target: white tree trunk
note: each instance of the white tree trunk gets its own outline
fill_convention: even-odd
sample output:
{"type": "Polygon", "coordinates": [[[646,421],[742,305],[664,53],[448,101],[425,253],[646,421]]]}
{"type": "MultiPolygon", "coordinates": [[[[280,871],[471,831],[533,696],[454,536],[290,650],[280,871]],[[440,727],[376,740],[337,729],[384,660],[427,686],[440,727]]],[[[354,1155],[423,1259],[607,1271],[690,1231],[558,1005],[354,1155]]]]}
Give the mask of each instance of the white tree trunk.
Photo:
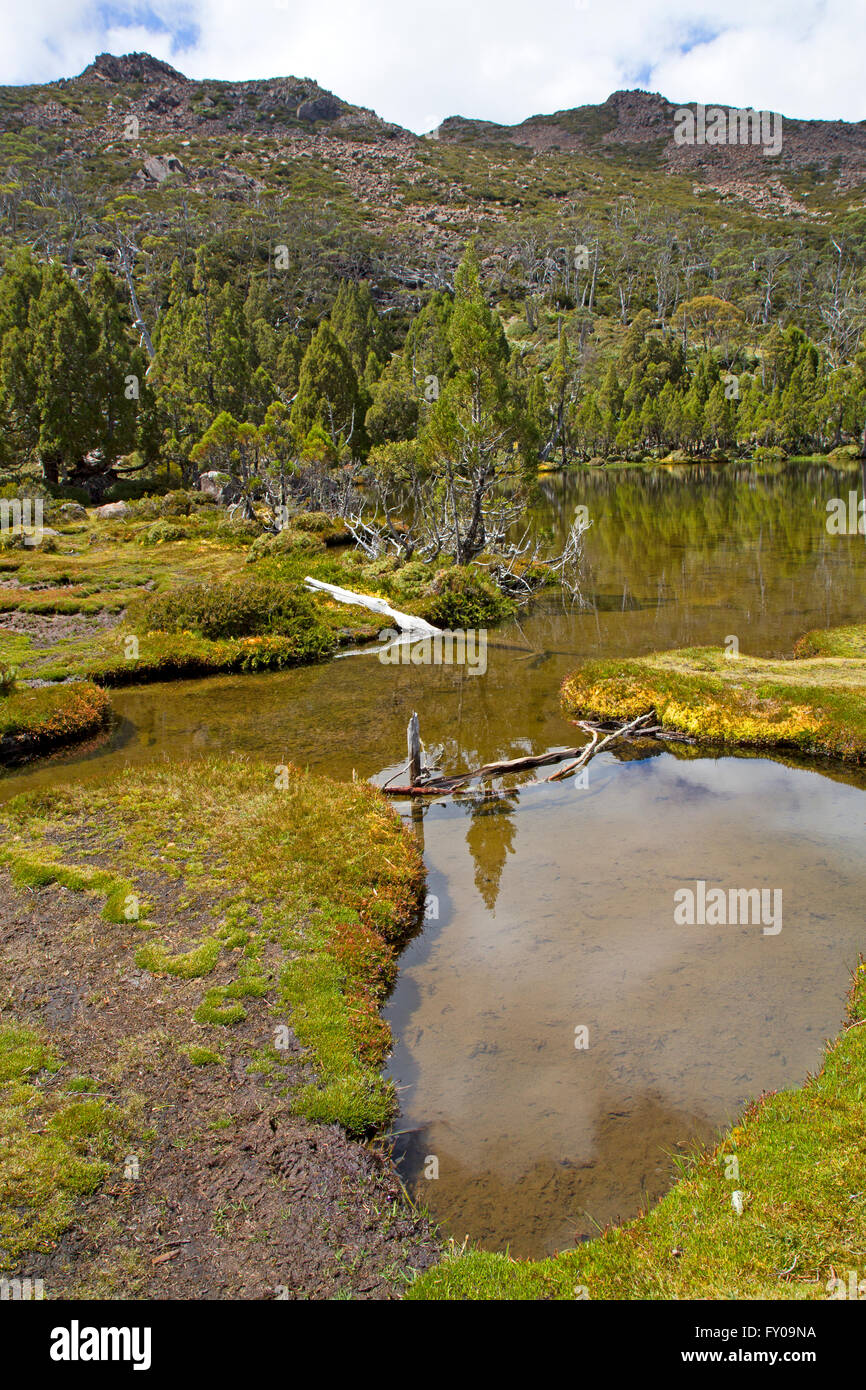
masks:
{"type": "Polygon", "coordinates": [[[337,601],[346,604],[364,607],[390,619],[401,631],[431,635],[441,633],[442,629],[435,627],[422,618],[415,615],[403,613],[393,608],[383,599],[358,593],[309,577],[305,577],[305,583],[310,589],[324,591],[337,601]]]}

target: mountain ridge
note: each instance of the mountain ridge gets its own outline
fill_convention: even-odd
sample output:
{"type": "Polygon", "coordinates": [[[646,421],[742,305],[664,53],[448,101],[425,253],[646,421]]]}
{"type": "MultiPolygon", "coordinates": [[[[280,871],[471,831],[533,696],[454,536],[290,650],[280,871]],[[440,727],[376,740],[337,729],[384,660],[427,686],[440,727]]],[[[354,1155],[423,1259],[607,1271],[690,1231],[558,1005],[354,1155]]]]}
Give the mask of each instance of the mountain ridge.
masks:
{"type": "Polygon", "coordinates": [[[383,307],[400,314],[417,310],[419,294],[453,287],[453,271],[468,238],[479,237],[490,276],[506,287],[527,257],[551,283],[568,246],[667,242],[675,261],[688,251],[689,264],[713,263],[716,279],[747,244],[759,249],[769,230],[797,260],[838,259],[834,238],[861,239],[866,221],[866,123],[785,122],[781,156],[768,159],[760,147],[678,146],[674,140],[674,103],[659,93],[621,90],[600,103],[528,118],[512,127],[453,115],[425,135],[416,134],[330,92],[310,77],[287,76],[239,81],[191,78],[150,53],[102,54],[75,76],[50,83],[0,88],[0,260],[22,240],[46,257],[60,253],[67,262],[115,261],[126,243],[133,249],[155,307],[175,252],[186,258],[191,245],[222,238],[240,260],[268,265],[272,246],[292,244],[296,294],[305,314],[321,313],[339,278],[369,278],[383,307]]]}
{"type": "MultiPolygon", "coordinates": [[[[766,183],[783,171],[796,173],[808,168],[824,174],[835,171],[842,187],[866,184],[866,122],[815,120],[781,116],[783,136],[781,153],[768,159],[759,144],[677,145],[674,140],[674,114],[695,102],[676,103],[660,93],[639,88],[616,90],[602,103],[589,103],[506,123],[454,114],[422,136],[382,117],[371,108],[348,102],[310,78],[290,75],[240,81],[190,78],[165,61],[140,52],[121,55],[101,53],[78,75],[48,83],[0,89],[0,115],[4,94],[57,90],[61,94],[100,85],[127,99],[126,114],[152,121],[158,134],[207,127],[258,132],[264,123],[279,128],[308,128],[338,136],[397,139],[411,144],[423,140],[480,146],[512,145],[541,155],[550,151],[630,159],[651,163],[668,172],[709,174],[726,183],[745,174],[766,183]]],[[[49,102],[33,103],[32,123],[64,121],[64,114],[49,102]]],[[[703,104],[726,111],[740,109],[720,102],[703,104]]]]}

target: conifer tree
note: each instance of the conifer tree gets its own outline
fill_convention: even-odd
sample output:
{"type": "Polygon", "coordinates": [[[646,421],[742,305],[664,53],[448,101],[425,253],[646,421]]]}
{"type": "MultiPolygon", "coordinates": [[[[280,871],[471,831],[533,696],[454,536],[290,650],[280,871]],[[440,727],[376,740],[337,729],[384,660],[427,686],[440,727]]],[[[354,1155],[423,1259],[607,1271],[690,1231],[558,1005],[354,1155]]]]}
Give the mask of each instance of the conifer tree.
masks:
{"type": "Polygon", "coordinates": [[[443,516],[448,530],[447,548],[459,565],[470,562],[493,540],[502,540],[506,519],[515,509],[506,500],[494,498],[506,485],[515,490],[512,501],[519,508],[520,483],[528,480],[530,461],[519,448],[526,423],[514,406],[506,372],[509,350],[501,322],[485,301],[481,283],[480,265],[474,244],[470,243],[455,276],[455,301],[449,324],[449,339],[456,370],[432,408],[421,435],[421,449],[438,484],[443,516]]]}
{"type": "Polygon", "coordinates": [[[292,425],[299,437],[306,437],[314,426],[319,426],[329,438],[339,456],[346,448],[358,455],[363,448],[363,425],[361,413],[361,400],[356,376],[347,352],[327,323],[323,322],[316,331],[305,353],[300,367],[298,391],[292,409],[292,425]]]}
{"type": "Polygon", "coordinates": [[[33,370],[34,407],[39,425],[36,446],[46,481],[57,484],[61,469],[74,472],[99,439],[99,418],[94,367],[98,332],[83,295],[58,262],[50,262],[43,269],[41,291],[28,314],[33,370]]]}
{"type": "Polygon", "coordinates": [[[98,434],[95,442],[102,455],[105,467],[111,468],[119,456],[132,450],[136,445],[138,409],[142,394],[146,387],[146,371],[140,350],[133,349],[121,309],[117,285],[107,267],[100,265],[95,271],[90,285],[89,304],[97,335],[93,364],[93,382],[98,419],[98,434]]]}

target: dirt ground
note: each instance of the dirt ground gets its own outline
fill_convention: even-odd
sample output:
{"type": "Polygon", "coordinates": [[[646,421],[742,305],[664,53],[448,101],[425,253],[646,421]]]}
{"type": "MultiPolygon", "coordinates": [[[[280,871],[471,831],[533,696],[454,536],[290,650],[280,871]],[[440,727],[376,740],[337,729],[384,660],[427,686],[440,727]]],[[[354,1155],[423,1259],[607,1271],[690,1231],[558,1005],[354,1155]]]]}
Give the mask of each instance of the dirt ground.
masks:
{"type": "MultiPolygon", "coordinates": [[[[274,1056],[274,1021],[266,999],[247,999],[247,1019],[232,1029],[206,1027],[191,1021],[202,981],[167,978],[136,968],[134,957],[143,935],[134,923],[113,925],[102,919],[98,899],[54,885],[35,889],[15,887],[0,868],[0,1018],[44,1029],[67,1066],[43,1084],[63,1089],[76,1074],[95,1079],[101,1096],[122,1106],[131,1118],[129,1149],[95,1193],[79,1202],[76,1219],[49,1253],[29,1255],[18,1273],[44,1279],[46,1298],[261,1299],[385,1299],[399,1297],[413,1271],[426,1268],[438,1258],[440,1246],[429,1222],[407,1202],[384,1142],[366,1144],[350,1140],[338,1126],[318,1127],[290,1113],[290,1092],[311,1075],[290,1031],[288,1049],[274,1056]],[[223,1064],[194,1065],[181,1049],[194,1044],[220,1053],[223,1064]],[[255,1069],[266,1047],[271,1058],[263,1073],[255,1069]]],[[[169,881],[147,883],[148,896],[167,911],[174,887],[169,881]]]]}
{"type": "Polygon", "coordinates": [[[15,610],[0,614],[0,629],[30,637],[35,648],[49,648],[64,640],[88,637],[100,631],[108,630],[118,625],[123,615],[104,610],[96,614],[38,614],[15,610]]]}

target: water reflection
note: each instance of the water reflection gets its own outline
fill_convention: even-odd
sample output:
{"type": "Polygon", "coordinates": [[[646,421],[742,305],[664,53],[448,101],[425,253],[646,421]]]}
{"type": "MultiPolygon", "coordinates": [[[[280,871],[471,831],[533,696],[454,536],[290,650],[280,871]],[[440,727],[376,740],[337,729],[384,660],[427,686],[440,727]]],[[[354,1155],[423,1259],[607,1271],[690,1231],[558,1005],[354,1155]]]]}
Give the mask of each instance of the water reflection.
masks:
{"type": "Polygon", "coordinates": [[[701,754],[644,756],[633,748],[625,759],[602,753],[589,767],[588,784],[527,785],[500,810],[478,802],[467,833],[465,807],[443,803],[426,809],[425,852],[439,915],[407,949],[387,1015],[396,1035],[390,1070],[401,1090],[400,1153],[404,1178],[458,1240],[468,1233],[487,1247],[535,1257],[568,1246],[611,1221],[631,1216],[666,1190],[672,1175],[671,1156],[714,1132],[763,1090],[799,1084],[819,1064],[823,1042],[839,1028],[848,982],[864,943],[862,903],[866,897],[862,791],[805,769],[758,758],[711,759],[701,754]],[[674,891],[701,878],[712,886],[777,888],[784,898],[784,925],[778,936],[764,936],[760,926],[682,927],[674,923],[674,891]],[[576,1028],[587,1028],[588,1046],[578,1050],[576,1028]],[[438,1161],[435,1181],[424,1174],[430,1157],[438,1161]]]}
{"type": "Polygon", "coordinates": [[[503,871],[508,855],[514,853],[516,828],[511,816],[517,804],[519,793],[515,791],[506,796],[499,796],[494,793],[483,794],[472,801],[457,802],[469,813],[470,821],[466,834],[466,843],[475,865],[475,886],[489,912],[494,916],[503,871]]]}
{"type": "MultiPolygon", "coordinates": [[[[594,759],[587,783],[535,786],[531,774],[502,799],[483,792],[410,811],[424,845],[430,891],[439,909],[405,953],[389,1013],[397,1039],[391,1070],[402,1088],[404,1172],[452,1233],[527,1255],[564,1247],[665,1191],[677,1147],[706,1136],[762,1089],[796,1084],[819,1064],[823,1039],[837,1031],[850,971],[864,942],[863,773],[787,760],[713,759],[696,750],[634,749],[594,759]],[[745,929],[683,931],[672,926],[672,889],[700,878],[724,885],[782,887],[786,926],[776,939],[745,929]],[[588,1051],[573,1048],[576,1025],[590,1028],[588,1051]],[[420,1165],[438,1155],[440,1177],[428,1182],[420,1165]]],[[[537,522],[563,537],[579,502],[589,508],[582,611],[554,592],[490,636],[485,677],[452,667],[384,666],[371,654],[277,675],[230,677],[112,692],[118,721],[108,740],[0,778],[0,795],[66,779],[110,778],[126,763],[201,756],[204,750],[309,766],[342,778],[387,775],[402,766],[408,715],[418,709],[428,756],[449,773],[581,741],[559,710],[560,680],[582,659],[723,643],[735,633],[742,651],[787,657],[805,630],[863,620],[866,567],[864,538],[827,535],[826,502],[854,485],[850,472],[800,464],[767,471],[744,467],[587,472],[543,481],[537,522]]]]}

